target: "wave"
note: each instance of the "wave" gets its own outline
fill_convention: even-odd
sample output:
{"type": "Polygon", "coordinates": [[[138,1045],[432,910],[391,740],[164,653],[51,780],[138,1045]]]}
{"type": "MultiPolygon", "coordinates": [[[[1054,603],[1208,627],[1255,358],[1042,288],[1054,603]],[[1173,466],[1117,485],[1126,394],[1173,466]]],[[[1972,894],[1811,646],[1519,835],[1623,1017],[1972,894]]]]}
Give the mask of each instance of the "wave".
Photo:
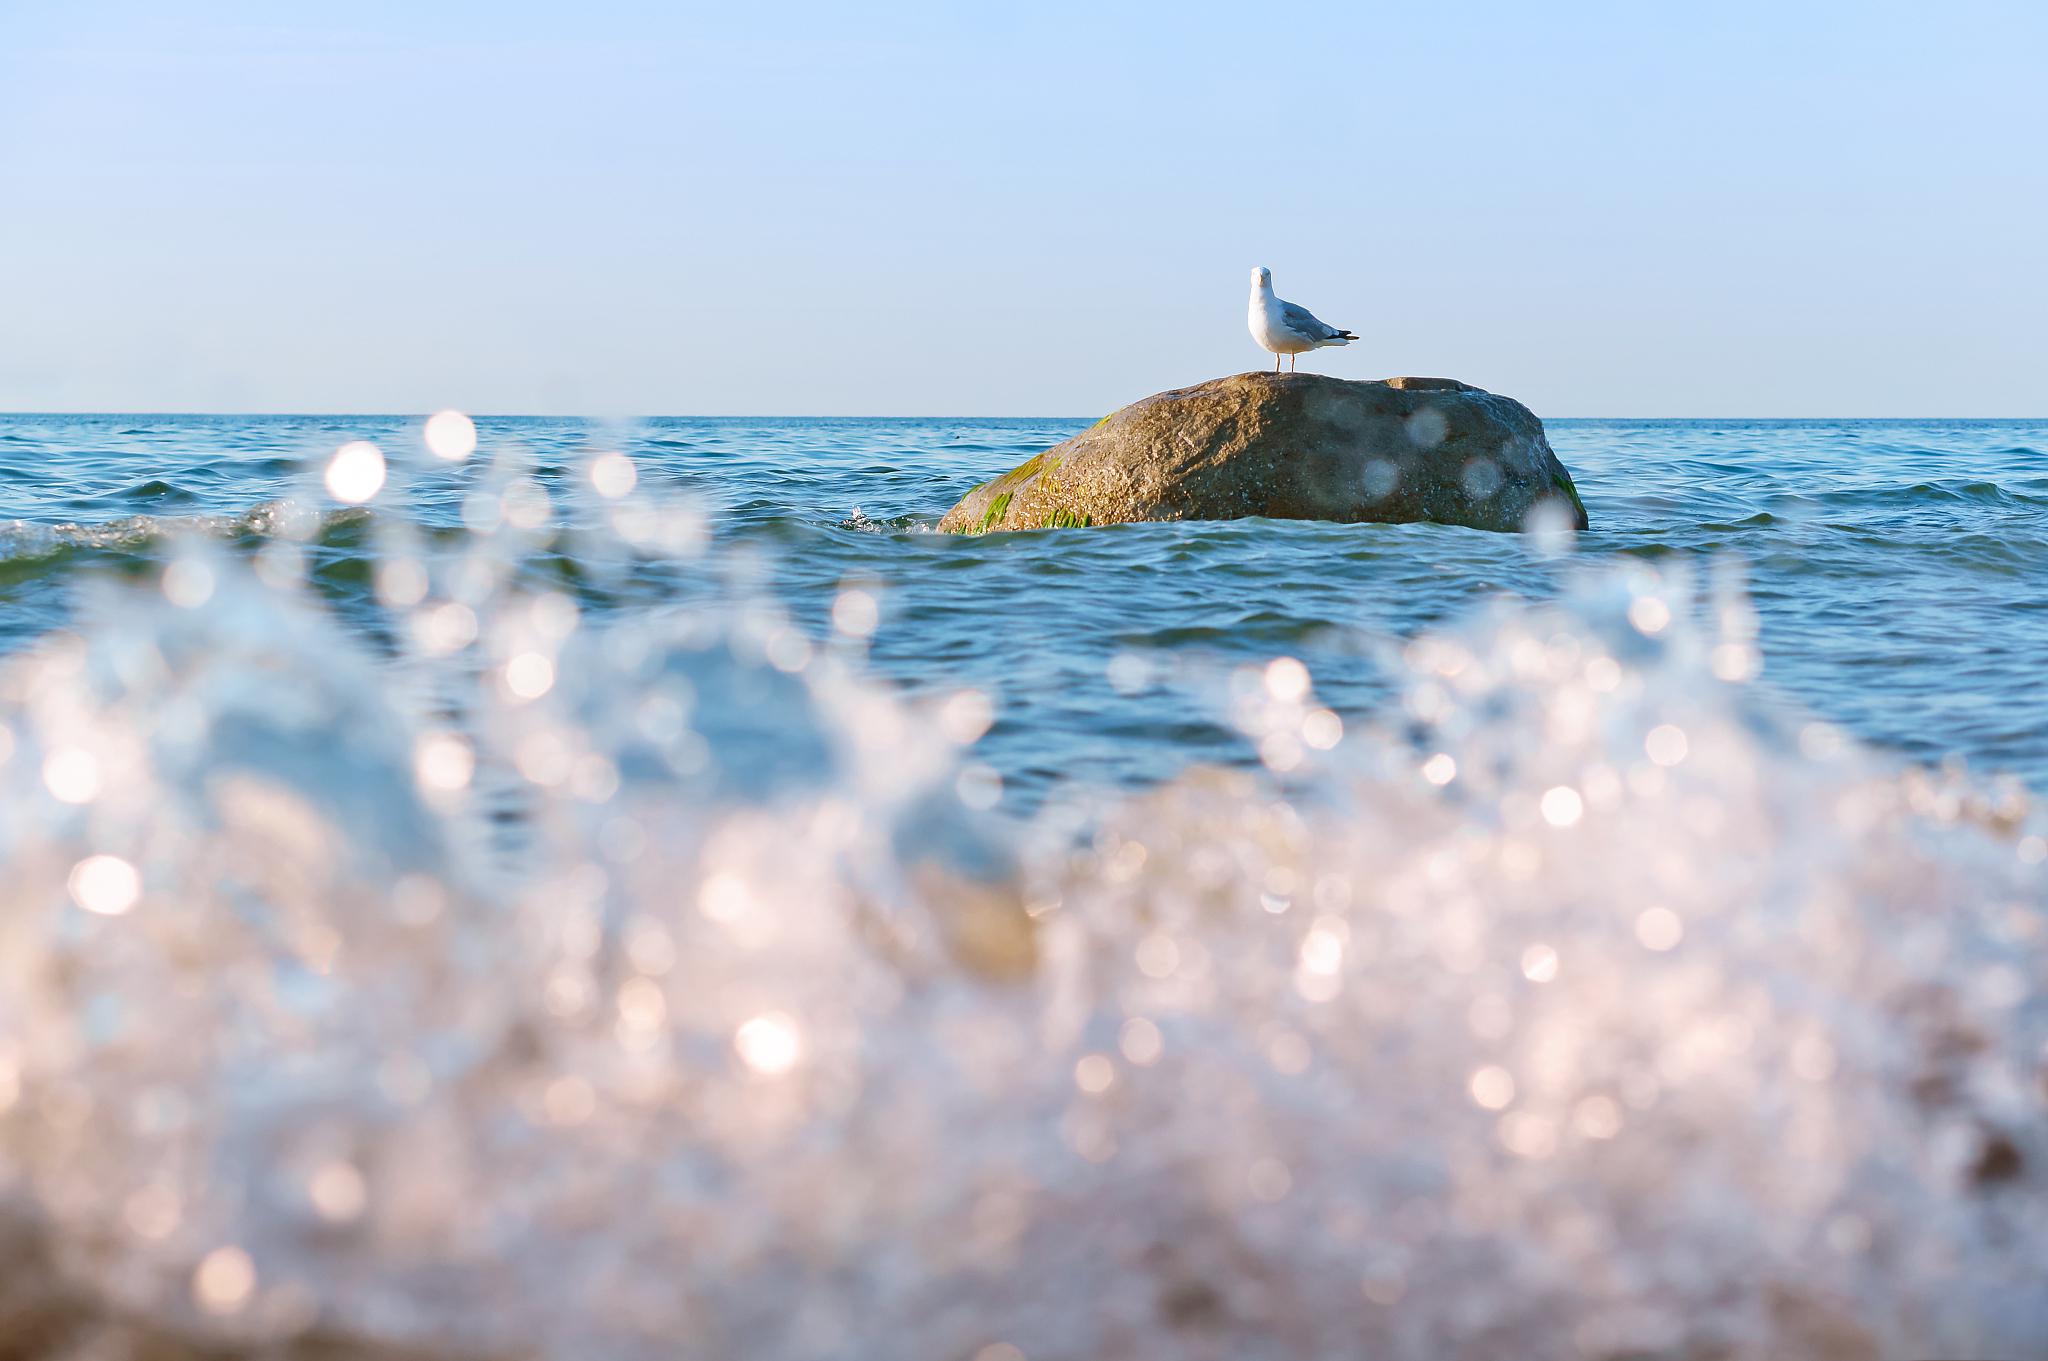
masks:
{"type": "Polygon", "coordinates": [[[195,504],[199,498],[189,491],[163,479],[151,479],[116,494],[121,500],[179,504],[195,504]]]}
{"type": "MultiPolygon", "coordinates": [[[[236,1355],[306,1345],[568,1358],[1091,1355],[1660,1357],[2037,1353],[2048,1340],[2041,1063],[2048,955],[2039,888],[2048,842],[2024,792],[1903,769],[1756,692],[1755,616],[1737,591],[1637,565],[1591,576],[1555,605],[1506,601],[1399,646],[1388,720],[1347,730],[1290,657],[1233,672],[1214,714],[1260,753],[1257,771],[1193,772],[1141,797],[1065,794],[1024,827],[995,821],[975,744],[998,715],[971,689],[912,703],[866,678],[858,625],[821,642],[751,596],[601,619],[505,570],[505,546],[483,533],[449,559],[388,555],[395,626],[388,657],[338,627],[305,588],[188,536],[158,580],[100,591],[72,630],[0,665],[0,1140],[11,1165],[0,1199],[12,1281],[43,1282],[78,1320],[236,1355]]],[[[686,554],[676,570],[719,579],[720,561],[686,554]]]]}
{"type": "Polygon", "coordinates": [[[1955,478],[1897,486],[1877,486],[1798,494],[1777,498],[1788,505],[1814,505],[1832,508],[1878,508],[1920,504],[1935,505],[1967,504],[2009,506],[2038,504],[2042,501],[2040,479],[2027,479],[2008,486],[1992,480],[1955,478]]]}
{"type": "Polygon", "coordinates": [[[891,535],[918,532],[935,526],[936,521],[929,517],[906,514],[876,518],[857,508],[851,514],[836,523],[836,528],[863,533],[891,535]]]}
{"type": "MultiPolygon", "coordinates": [[[[0,521],[0,568],[42,560],[143,553],[190,535],[217,539],[264,538],[283,535],[318,540],[337,531],[353,529],[368,523],[373,512],[359,508],[320,511],[289,501],[265,501],[239,513],[141,514],[91,522],[0,521]]],[[[156,484],[147,484],[129,494],[140,494],[156,484]]],[[[185,499],[189,493],[163,499],[185,499]]]]}

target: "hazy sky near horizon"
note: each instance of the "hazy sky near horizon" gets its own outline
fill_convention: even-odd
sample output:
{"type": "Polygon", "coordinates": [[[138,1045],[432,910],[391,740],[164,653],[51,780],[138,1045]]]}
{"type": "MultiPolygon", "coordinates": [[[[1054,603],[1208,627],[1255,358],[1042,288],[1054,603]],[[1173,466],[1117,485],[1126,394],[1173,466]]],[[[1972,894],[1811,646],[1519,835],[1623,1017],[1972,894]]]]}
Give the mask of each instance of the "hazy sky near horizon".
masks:
{"type": "Polygon", "coordinates": [[[1243,325],[1248,270],[1270,265],[1280,292],[1364,338],[1306,361],[1339,376],[1450,374],[1521,398],[1544,416],[2048,416],[2048,5],[2012,3],[1294,4],[1265,12],[1208,4],[866,5],[400,0],[0,0],[0,409],[657,414],[1098,414],[1149,392],[1267,363],[1243,325]]]}

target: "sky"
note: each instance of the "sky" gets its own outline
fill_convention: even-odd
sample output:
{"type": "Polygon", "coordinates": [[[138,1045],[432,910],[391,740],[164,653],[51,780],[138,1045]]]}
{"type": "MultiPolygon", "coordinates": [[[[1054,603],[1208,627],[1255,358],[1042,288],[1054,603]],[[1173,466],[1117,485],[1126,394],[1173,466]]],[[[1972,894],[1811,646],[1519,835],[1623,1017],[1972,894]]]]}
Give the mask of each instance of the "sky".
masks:
{"type": "Polygon", "coordinates": [[[1362,337],[1305,365],[1341,376],[1449,375],[1518,397],[1543,416],[2048,416],[2048,4],[2015,3],[1502,3],[869,5],[525,0],[0,0],[0,410],[419,412],[448,407],[495,414],[1098,415],[1148,393],[1270,363],[1244,327],[1248,272],[1270,266],[1279,293],[1362,337]]]}

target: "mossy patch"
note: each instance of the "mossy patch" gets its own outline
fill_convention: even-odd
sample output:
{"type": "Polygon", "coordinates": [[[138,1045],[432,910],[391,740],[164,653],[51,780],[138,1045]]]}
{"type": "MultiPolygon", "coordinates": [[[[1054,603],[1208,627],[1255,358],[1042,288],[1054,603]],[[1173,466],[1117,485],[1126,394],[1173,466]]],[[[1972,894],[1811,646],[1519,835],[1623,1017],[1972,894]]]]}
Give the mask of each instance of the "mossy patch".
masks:
{"type": "Polygon", "coordinates": [[[1005,517],[1013,498],[1013,492],[1006,491],[993,498],[974,532],[978,534],[986,533],[1001,523],[1005,517]]]}
{"type": "Polygon", "coordinates": [[[1552,486],[1570,500],[1581,519],[1588,518],[1580,497],[1569,475],[1560,473],[1552,477],[1552,486]]]}
{"type": "Polygon", "coordinates": [[[1045,528],[1080,528],[1092,526],[1092,515],[1061,509],[1052,513],[1045,521],[1045,528]]]}
{"type": "Polygon", "coordinates": [[[994,493],[979,519],[958,532],[982,534],[1000,527],[1016,494],[1049,468],[1047,451],[1035,456],[1006,473],[973,489],[968,497],[987,492],[994,493]]]}
{"type": "Polygon", "coordinates": [[[989,486],[1007,492],[1012,492],[1025,482],[1038,475],[1045,465],[1046,453],[1041,453],[989,483],[989,486]]]}

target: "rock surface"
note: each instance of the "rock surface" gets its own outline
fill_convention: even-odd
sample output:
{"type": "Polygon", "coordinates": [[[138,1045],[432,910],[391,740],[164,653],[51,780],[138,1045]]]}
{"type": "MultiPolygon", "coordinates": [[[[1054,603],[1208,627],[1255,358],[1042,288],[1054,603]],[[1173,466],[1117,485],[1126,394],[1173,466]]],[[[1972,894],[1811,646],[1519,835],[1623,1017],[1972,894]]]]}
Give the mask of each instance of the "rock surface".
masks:
{"type": "Polygon", "coordinates": [[[1165,520],[1230,519],[1252,516],[1356,522],[1433,522],[1496,530],[1520,530],[1535,509],[1548,505],[1581,530],[1589,523],[1569,473],[1550,449],[1540,420],[1519,402],[1448,379],[1403,377],[1380,381],[1352,381],[1317,374],[1253,372],[1154,395],[1121,409],[1082,433],[970,492],[940,521],[940,531],[966,533],[1165,520]]]}

